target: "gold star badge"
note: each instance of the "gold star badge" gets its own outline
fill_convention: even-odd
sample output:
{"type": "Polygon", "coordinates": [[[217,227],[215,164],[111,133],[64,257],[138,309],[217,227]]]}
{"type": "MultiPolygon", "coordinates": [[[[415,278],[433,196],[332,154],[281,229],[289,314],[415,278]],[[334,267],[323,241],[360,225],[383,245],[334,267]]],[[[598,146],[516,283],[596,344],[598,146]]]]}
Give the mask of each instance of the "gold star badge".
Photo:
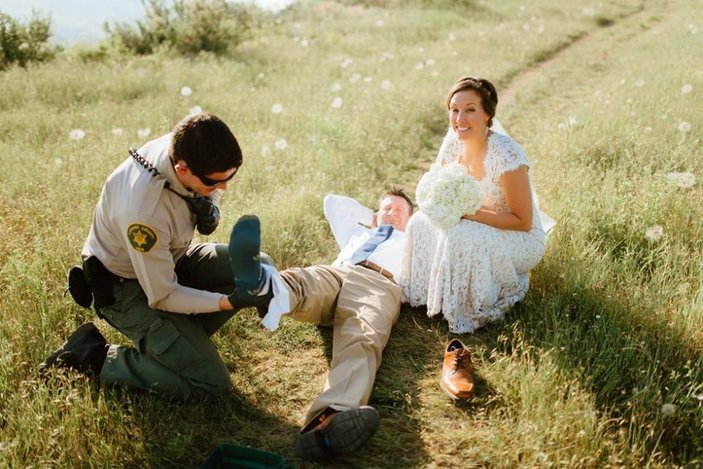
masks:
{"type": "Polygon", "coordinates": [[[147,252],[151,250],[156,243],[157,239],[157,235],[153,229],[146,225],[137,223],[129,225],[127,232],[127,236],[133,248],[139,252],[147,252]]]}

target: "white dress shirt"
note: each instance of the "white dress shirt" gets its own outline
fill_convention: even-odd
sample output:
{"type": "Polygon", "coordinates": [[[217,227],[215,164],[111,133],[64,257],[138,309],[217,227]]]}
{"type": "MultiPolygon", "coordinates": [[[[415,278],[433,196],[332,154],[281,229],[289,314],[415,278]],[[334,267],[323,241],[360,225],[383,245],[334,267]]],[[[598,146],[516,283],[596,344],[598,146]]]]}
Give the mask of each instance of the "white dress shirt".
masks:
{"type": "MultiPolygon", "coordinates": [[[[363,206],[357,201],[347,197],[329,194],[324,200],[324,212],[336,240],[341,250],[337,258],[332,265],[337,266],[348,265],[353,253],[375,234],[375,229],[370,228],[374,215],[371,210],[363,206]]],[[[394,230],[389,239],[378,245],[367,259],[393,274],[394,278],[398,278],[401,270],[403,248],[406,239],[404,231],[394,230]]]]}

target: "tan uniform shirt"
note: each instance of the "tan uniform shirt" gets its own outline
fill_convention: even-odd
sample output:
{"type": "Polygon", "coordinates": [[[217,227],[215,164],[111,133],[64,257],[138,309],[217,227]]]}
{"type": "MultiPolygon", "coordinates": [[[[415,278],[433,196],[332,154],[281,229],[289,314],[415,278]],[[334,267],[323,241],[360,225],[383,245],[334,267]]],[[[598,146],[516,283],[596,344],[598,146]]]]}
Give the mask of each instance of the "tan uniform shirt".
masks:
{"type": "MultiPolygon", "coordinates": [[[[156,309],[177,313],[198,313],[218,311],[221,294],[190,288],[178,284],[174,265],[186,252],[193,238],[195,219],[186,202],[164,187],[167,179],[172,189],[186,196],[193,196],[177,179],[168,155],[171,133],[146,143],[138,153],[154,165],[161,174],[155,177],[130,156],[107,178],[94,212],[91,229],[82,251],[82,259],[95,255],[109,271],[121,277],[138,280],[147,297],[149,306],[156,309]]],[[[218,204],[220,195],[218,190],[213,200],[218,204]]]]}

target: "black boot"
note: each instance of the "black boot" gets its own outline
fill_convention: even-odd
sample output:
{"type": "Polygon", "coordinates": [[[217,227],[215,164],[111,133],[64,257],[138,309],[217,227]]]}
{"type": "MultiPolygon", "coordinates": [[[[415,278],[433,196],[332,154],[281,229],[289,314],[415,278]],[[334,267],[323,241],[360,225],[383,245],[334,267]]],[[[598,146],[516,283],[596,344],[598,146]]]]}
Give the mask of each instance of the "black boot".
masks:
{"type": "Polygon", "coordinates": [[[49,356],[40,366],[40,372],[46,372],[50,367],[73,369],[88,375],[99,375],[105,360],[109,346],[106,340],[93,323],[89,322],[80,326],[71,334],[63,345],[49,356]]]}

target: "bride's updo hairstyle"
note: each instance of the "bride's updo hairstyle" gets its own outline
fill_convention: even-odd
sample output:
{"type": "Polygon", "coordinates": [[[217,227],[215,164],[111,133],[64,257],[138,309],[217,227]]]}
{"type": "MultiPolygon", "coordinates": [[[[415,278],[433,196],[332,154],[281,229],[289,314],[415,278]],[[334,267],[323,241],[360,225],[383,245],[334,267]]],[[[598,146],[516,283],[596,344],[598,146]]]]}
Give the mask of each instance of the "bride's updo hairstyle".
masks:
{"type": "Polygon", "coordinates": [[[465,76],[458,79],[449,90],[447,101],[447,109],[449,109],[451,99],[457,92],[464,91],[473,90],[480,96],[483,109],[490,117],[487,123],[488,128],[492,127],[498,101],[497,93],[493,84],[489,81],[485,79],[471,76],[465,76]]]}

